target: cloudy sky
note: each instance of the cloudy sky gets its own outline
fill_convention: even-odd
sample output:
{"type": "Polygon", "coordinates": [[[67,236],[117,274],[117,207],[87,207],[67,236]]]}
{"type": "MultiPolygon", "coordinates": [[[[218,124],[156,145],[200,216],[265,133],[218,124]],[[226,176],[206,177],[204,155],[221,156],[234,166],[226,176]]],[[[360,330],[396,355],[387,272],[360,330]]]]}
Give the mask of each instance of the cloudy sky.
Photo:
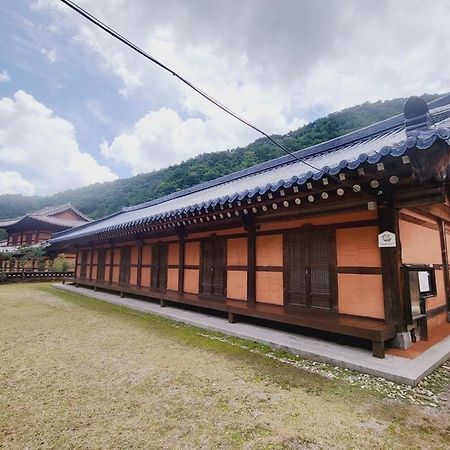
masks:
{"type": "MultiPolygon", "coordinates": [[[[450,0],[391,0],[132,0],[77,0],[80,5],[234,110],[270,133],[284,133],[330,112],[362,102],[425,93],[442,93],[450,91],[450,0]]],[[[0,193],[47,194],[71,188],[154,170],[204,152],[222,150],[247,144],[259,136],[217,110],[170,75],[102,32],[57,0],[0,0],[0,193]]]]}

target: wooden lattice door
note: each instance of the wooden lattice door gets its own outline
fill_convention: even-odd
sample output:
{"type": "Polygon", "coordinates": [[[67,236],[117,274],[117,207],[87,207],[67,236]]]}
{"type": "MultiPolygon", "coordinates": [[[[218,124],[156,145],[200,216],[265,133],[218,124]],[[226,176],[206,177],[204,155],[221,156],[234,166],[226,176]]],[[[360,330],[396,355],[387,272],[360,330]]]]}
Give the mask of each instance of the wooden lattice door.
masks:
{"type": "Polygon", "coordinates": [[[105,275],[106,255],[106,250],[107,249],[103,248],[99,250],[98,255],[98,259],[97,280],[99,281],[104,281],[105,279],[105,275]]]}
{"type": "Polygon", "coordinates": [[[200,271],[201,275],[200,284],[200,291],[202,295],[224,298],[226,291],[226,239],[209,239],[202,242],[201,253],[201,266],[200,271]]]}
{"type": "Polygon", "coordinates": [[[120,255],[120,263],[119,284],[128,286],[130,283],[131,260],[131,247],[122,247],[120,255]]]}
{"type": "Polygon", "coordinates": [[[167,289],[168,258],[168,245],[163,243],[159,244],[152,245],[151,284],[152,289],[164,291],[167,289]]]}
{"type": "Polygon", "coordinates": [[[334,282],[335,272],[333,263],[334,249],[334,242],[333,233],[329,230],[314,231],[291,233],[287,234],[285,240],[285,304],[290,305],[296,305],[317,308],[324,308],[331,309],[333,302],[334,282]]]}

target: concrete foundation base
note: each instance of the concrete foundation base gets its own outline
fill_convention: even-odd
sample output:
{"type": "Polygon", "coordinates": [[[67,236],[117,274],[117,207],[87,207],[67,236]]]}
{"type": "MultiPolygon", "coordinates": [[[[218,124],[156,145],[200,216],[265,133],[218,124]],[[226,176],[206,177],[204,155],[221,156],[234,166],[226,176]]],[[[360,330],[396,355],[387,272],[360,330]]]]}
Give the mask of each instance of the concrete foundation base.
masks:
{"type": "Polygon", "coordinates": [[[392,344],[395,348],[406,349],[410,348],[412,345],[412,340],[411,333],[409,332],[400,332],[396,334],[397,335],[393,338],[392,343],[392,344]]]}

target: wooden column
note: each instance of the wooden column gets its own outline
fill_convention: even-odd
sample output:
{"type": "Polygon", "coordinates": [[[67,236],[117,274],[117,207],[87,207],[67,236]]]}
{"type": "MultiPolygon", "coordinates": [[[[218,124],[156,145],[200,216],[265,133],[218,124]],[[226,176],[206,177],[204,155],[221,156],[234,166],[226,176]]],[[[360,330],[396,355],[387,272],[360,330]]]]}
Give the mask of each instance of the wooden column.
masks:
{"type": "Polygon", "coordinates": [[[441,246],[443,267],[444,277],[445,290],[446,294],[447,316],[448,321],[450,321],[450,283],[449,268],[448,251],[446,230],[445,221],[440,219],[439,223],[439,227],[441,246]]]}
{"type": "Polygon", "coordinates": [[[110,269],[109,278],[109,282],[110,286],[112,284],[113,274],[114,256],[114,242],[111,243],[110,262],[110,269]]]}
{"type": "Polygon", "coordinates": [[[184,231],[183,231],[179,233],[179,259],[178,282],[178,292],[179,294],[183,294],[184,290],[184,272],[185,250],[185,241],[186,235],[184,231]]]}
{"type": "Polygon", "coordinates": [[[90,250],[90,260],[89,277],[89,281],[92,281],[93,265],[94,247],[95,246],[91,245],[90,250]]]}
{"type": "Polygon", "coordinates": [[[378,205],[379,225],[379,232],[389,231],[395,234],[396,238],[396,247],[390,247],[380,248],[382,268],[383,287],[385,314],[385,318],[386,322],[397,325],[397,331],[406,331],[406,325],[404,322],[404,315],[403,310],[404,308],[402,291],[401,256],[401,247],[399,231],[399,211],[391,206],[387,205],[378,205]]]}
{"type": "Polygon", "coordinates": [[[245,227],[247,231],[247,253],[248,257],[247,278],[247,301],[248,305],[254,305],[256,302],[256,226],[252,223],[248,223],[245,227]]]}
{"type": "Polygon", "coordinates": [[[137,288],[141,288],[141,277],[142,263],[143,247],[144,243],[141,239],[137,241],[138,251],[137,271],[137,288]]]}
{"type": "Polygon", "coordinates": [[[78,264],[79,252],[78,246],[75,246],[75,267],[74,265],[75,278],[77,278],[77,268],[78,264]]]}

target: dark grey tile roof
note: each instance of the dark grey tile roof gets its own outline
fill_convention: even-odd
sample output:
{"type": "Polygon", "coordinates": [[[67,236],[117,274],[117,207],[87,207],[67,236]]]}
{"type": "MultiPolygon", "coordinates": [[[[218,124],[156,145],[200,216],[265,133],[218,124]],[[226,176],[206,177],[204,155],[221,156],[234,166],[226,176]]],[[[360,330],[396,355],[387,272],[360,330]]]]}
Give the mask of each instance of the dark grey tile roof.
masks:
{"type": "Polygon", "coordinates": [[[299,161],[287,155],[255,166],[140,205],[124,208],[119,212],[76,229],[57,233],[51,241],[53,243],[90,236],[99,233],[112,232],[181,214],[249,198],[296,185],[303,185],[309,180],[317,180],[328,175],[335,175],[347,168],[354,169],[364,163],[374,164],[387,155],[398,157],[404,154],[406,150],[412,148],[427,149],[438,139],[450,141],[450,94],[429,104],[433,124],[429,127],[406,135],[403,114],[335,139],[295,152],[296,157],[303,159],[299,161]],[[303,161],[317,168],[313,169],[303,161]]]}
{"type": "Polygon", "coordinates": [[[86,221],[90,221],[91,219],[85,215],[71,204],[70,202],[54,206],[46,207],[38,211],[30,214],[36,216],[52,216],[65,211],[70,210],[72,211],[86,221]]]}
{"type": "Polygon", "coordinates": [[[42,222],[63,227],[70,228],[76,227],[85,224],[91,220],[70,203],[63,204],[51,207],[46,207],[38,211],[13,219],[0,220],[0,228],[6,228],[18,223],[26,218],[30,218],[42,222]],[[56,217],[54,215],[68,210],[71,210],[80,217],[80,220],[65,219],[56,217]]]}

